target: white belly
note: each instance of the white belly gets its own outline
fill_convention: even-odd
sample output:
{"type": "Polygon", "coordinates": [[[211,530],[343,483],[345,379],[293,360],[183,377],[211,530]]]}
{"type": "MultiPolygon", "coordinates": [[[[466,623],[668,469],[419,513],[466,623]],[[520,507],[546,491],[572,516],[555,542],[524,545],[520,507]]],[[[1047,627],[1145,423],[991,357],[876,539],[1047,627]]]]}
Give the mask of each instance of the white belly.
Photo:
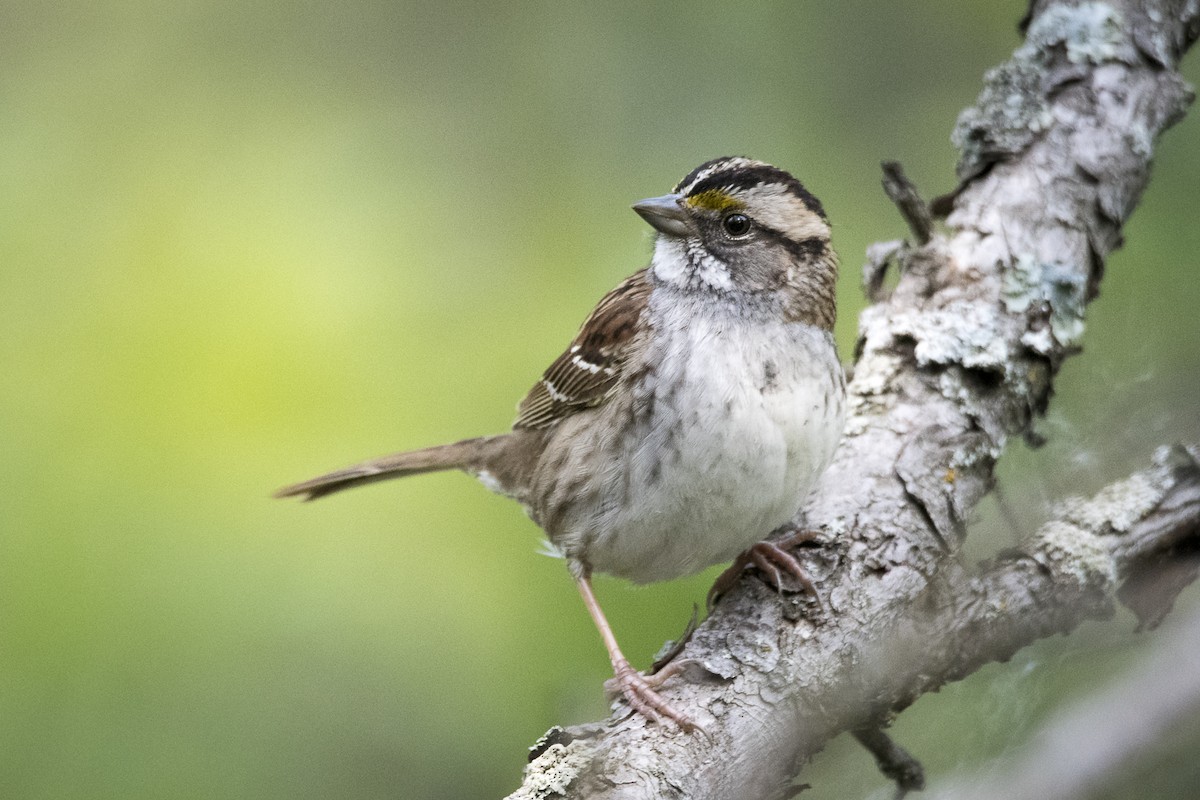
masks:
{"type": "Polygon", "coordinates": [[[642,410],[637,429],[622,442],[612,494],[624,500],[603,510],[590,531],[579,531],[588,566],[642,583],[687,575],[732,558],[794,517],[831,457],[842,432],[841,370],[828,333],[799,325],[771,325],[769,330],[735,331],[692,317],[676,329],[667,329],[665,346],[676,354],[646,376],[635,394],[634,411],[642,410]]]}

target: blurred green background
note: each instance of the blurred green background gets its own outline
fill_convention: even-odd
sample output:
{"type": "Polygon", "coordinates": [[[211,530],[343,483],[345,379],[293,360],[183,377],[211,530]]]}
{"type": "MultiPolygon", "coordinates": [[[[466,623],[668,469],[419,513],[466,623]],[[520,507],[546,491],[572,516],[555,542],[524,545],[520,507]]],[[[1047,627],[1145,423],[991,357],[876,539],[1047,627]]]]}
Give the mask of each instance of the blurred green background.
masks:
{"type": "MultiPolygon", "coordinates": [[[[0,798],[451,798],[499,796],[516,787],[526,747],[551,724],[600,717],[608,660],[560,562],[537,555],[538,532],[517,507],[454,473],[370,488],[311,505],[269,501],[274,487],[372,455],[507,428],[517,401],[605,290],[647,261],[652,237],[628,204],[663,192],[698,162],[720,154],[747,153],[791,169],[826,203],[843,261],[839,344],[848,358],[862,301],[857,278],[866,244],[906,233],[879,187],[879,160],[899,158],[928,197],[951,188],[955,153],[947,139],[957,113],[977,95],[981,75],[1016,46],[1023,2],[529,3],[130,2],[0,2],[0,798]]],[[[1090,314],[1085,353],[1064,368],[1040,452],[1012,446],[1002,465],[1003,487],[1021,527],[1036,524],[1053,498],[1090,490],[1148,461],[1153,444],[1200,437],[1197,403],[1200,120],[1193,114],[1162,140],[1155,177],[1090,314]]],[[[1038,646],[917,704],[896,728],[934,775],[971,765],[1014,744],[1060,703],[1119,670],[1148,642],[1124,620],[1038,646]]],[[[642,667],[702,599],[713,573],[645,589],[603,579],[597,588],[627,652],[642,667]]],[[[816,798],[861,796],[884,785],[866,754],[839,740],[805,774],[816,798]]],[[[989,500],[973,542],[986,552],[1014,536],[989,500]]]]}

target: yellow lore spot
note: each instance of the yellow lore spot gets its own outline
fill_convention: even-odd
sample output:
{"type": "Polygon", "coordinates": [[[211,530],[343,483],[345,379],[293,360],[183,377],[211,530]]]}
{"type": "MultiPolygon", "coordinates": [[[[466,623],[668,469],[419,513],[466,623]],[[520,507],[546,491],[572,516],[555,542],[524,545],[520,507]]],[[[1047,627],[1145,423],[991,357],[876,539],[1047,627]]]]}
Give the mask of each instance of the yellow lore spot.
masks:
{"type": "Polygon", "coordinates": [[[724,211],[745,208],[745,203],[720,190],[710,189],[688,197],[687,202],[690,206],[717,211],[724,211]]]}

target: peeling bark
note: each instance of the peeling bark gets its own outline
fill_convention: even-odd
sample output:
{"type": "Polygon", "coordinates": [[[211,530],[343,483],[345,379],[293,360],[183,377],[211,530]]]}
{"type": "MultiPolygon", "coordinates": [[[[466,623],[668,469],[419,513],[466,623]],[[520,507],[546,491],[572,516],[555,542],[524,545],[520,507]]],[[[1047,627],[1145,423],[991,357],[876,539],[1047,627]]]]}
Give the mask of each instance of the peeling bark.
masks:
{"type": "Polygon", "coordinates": [[[926,242],[874,247],[867,270],[876,303],[862,314],[846,437],[805,512],[806,527],[822,532],[821,542],[798,552],[828,603],[823,613],[804,594],[775,594],[756,579],[743,580],[698,629],[680,656],[692,665],[663,688],[668,701],[700,722],[706,735],[689,735],[621,713],[607,724],[560,731],[538,751],[515,798],[781,797],[805,761],[838,732],[875,730],[923,694],[1043,637],[1110,614],[1121,586],[1147,625],[1157,622],[1194,571],[1177,570],[1169,587],[1154,579],[1200,542],[1200,477],[1195,450],[1163,449],[1152,467],[1086,501],[1073,501],[1020,549],[978,570],[968,569],[955,557],[972,511],[994,483],[994,466],[1010,435],[1029,435],[1048,402],[1056,369],[1080,347],[1086,303],[1096,294],[1106,258],[1121,243],[1121,228],[1146,186],[1155,138],[1183,115],[1193,96],[1174,68],[1200,31],[1200,0],[1128,2],[1037,2],[1030,11],[1026,41],[1007,63],[989,72],[976,105],[963,112],[953,135],[962,152],[958,190],[934,204],[946,216],[944,231],[930,230],[905,193],[906,217],[926,242]],[[881,275],[890,265],[901,272],[895,291],[883,298],[881,275]]]}

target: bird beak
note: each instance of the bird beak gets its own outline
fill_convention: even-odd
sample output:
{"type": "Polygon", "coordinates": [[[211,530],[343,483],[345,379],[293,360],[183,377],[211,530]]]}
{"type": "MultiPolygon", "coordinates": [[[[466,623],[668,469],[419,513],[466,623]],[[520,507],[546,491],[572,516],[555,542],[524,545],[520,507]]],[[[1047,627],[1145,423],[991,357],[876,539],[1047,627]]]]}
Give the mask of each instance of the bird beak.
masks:
{"type": "Polygon", "coordinates": [[[697,234],[697,230],[683,205],[683,197],[678,194],[670,194],[659,197],[645,199],[633,204],[632,208],[655,229],[667,235],[682,237],[697,234]]]}

